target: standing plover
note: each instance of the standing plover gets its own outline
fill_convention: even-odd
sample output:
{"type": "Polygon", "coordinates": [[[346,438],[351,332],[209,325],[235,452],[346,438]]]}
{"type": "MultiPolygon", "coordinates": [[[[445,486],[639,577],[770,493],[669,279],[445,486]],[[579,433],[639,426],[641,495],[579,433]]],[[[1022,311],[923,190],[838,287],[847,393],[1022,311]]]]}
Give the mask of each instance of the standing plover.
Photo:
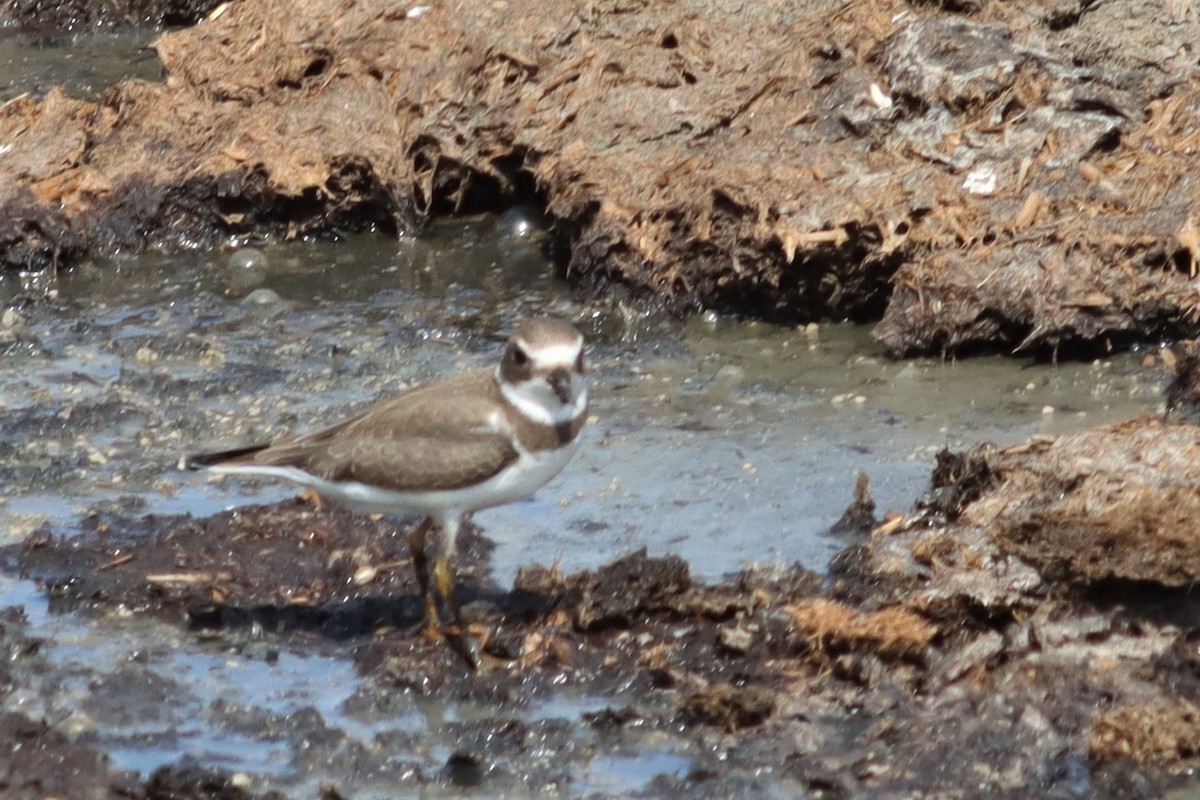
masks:
{"type": "MultiPolygon", "coordinates": [[[[526,498],[560,472],[572,456],[587,416],[589,388],[584,369],[584,339],[576,329],[563,321],[542,317],[525,320],[512,333],[497,367],[480,369],[414,389],[378,403],[359,414],[320,431],[297,437],[221,452],[189,456],[182,460],[184,468],[226,474],[280,477],[312,488],[319,494],[359,512],[419,515],[426,519],[407,537],[424,599],[425,630],[432,635],[443,631],[438,599],[451,610],[460,640],[469,640],[454,589],[452,565],[457,533],[466,517],[476,511],[526,498]],[[430,566],[425,540],[434,526],[440,529],[439,546],[430,566]]],[[[470,643],[467,657],[477,665],[478,655],[470,643]]]]}

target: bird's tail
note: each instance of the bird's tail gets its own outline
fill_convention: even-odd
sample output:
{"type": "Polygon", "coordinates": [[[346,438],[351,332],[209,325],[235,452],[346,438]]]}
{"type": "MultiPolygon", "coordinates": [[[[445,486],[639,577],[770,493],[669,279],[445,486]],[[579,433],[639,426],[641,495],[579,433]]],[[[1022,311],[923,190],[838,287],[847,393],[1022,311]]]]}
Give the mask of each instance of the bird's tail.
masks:
{"type": "Polygon", "coordinates": [[[210,467],[235,463],[254,455],[266,449],[269,445],[265,443],[217,452],[187,455],[181,458],[178,465],[180,469],[195,471],[205,469],[210,467]]]}

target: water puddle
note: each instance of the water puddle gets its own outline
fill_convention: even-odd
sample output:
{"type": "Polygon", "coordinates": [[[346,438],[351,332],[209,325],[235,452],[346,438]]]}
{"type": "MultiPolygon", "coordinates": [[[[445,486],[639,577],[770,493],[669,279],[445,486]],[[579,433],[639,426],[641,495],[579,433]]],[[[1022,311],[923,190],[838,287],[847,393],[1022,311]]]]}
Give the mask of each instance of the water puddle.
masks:
{"type": "Polygon", "coordinates": [[[615,796],[629,796],[641,790],[654,779],[659,777],[680,778],[687,776],[692,763],[691,759],[678,754],[649,752],[632,755],[602,756],[592,760],[586,773],[580,780],[581,788],[591,791],[605,792],[615,796]]]}
{"type": "Polygon", "coordinates": [[[149,46],[158,33],[152,30],[127,28],[116,31],[56,32],[35,33],[0,29],[0,101],[26,93],[40,94],[60,84],[70,96],[95,101],[105,89],[123,79],[158,80],[161,75],[161,64],[149,46]]]}

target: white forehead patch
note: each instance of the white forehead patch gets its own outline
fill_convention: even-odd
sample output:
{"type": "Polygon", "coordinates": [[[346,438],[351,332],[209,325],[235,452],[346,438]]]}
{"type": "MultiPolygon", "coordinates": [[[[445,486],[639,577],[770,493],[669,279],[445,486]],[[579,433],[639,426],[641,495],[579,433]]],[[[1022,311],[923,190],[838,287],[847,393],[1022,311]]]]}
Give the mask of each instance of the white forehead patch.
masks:
{"type": "Polygon", "coordinates": [[[581,336],[572,343],[559,343],[534,347],[529,346],[525,341],[517,339],[517,342],[531,359],[539,366],[554,365],[573,366],[582,348],[583,340],[581,336]]]}

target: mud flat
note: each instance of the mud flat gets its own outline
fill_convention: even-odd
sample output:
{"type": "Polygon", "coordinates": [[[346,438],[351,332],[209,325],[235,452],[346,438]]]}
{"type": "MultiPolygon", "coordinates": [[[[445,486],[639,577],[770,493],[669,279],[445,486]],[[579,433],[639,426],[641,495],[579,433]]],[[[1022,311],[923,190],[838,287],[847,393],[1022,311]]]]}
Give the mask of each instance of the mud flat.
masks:
{"type": "MultiPolygon", "coordinates": [[[[266,635],[269,648],[297,641],[349,649],[363,682],[350,702],[362,715],[387,716],[404,697],[477,701],[487,713],[453,722],[457,744],[439,771],[420,766],[420,736],[398,731],[366,745],[309,713],[270,719],[233,705],[221,712],[259,735],[309,741],[301,767],[320,775],[335,797],[450,783],[493,794],[566,787],[608,749],[652,750],[668,740],[686,748],[687,762],[644,787],[651,795],[711,796],[766,789],[829,796],[904,796],[917,791],[941,796],[1150,797],[1192,782],[1200,751],[1196,632],[1199,607],[1189,591],[1196,573],[1194,514],[1200,427],[1148,418],[1078,434],[1038,438],[1008,449],[984,446],[940,457],[927,495],[905,514],[886,517],[836,559],[831,580],[798,567],[757,568],[708,583],[694,580],[682,559],[631,552],[598,569],[568,575],[537,564],[523,569],[510,590],[489,581],[485,541],[469,537],[461,590],[470,616],[490,632],[485,648],[501,666],[475,675],[450,648],[419,635],[416,589],[398,531],[382,523],[299,502],[243,508],[203,519],[95,519],[86,535],[62,540],[44,530],[2,552],[8,566],[43,581],[57,603],[89,616],[150,615],[229,642],[266,635]],[[521,721],[519,710],[579,692],[600,700],[576,731],[562,721],[521,721]]],[[[249,782],[200,773],[232,798],[249,782]]],[[[18,618],[12,650],[36,662],[36,647],[21,638],[18,618]]],[[[8,692],[22,685],[21,658],[14,658],[8,692]]]]}
{"type": "MultiPolygon", "coordinates": [[[[266,248],[260,284],[251,291],[222,254],[120,264],[143,278],[116,285],[97,264],[60,277],[57,302],[27,304],[10,314],[0,371],[0,475],[13,492],[0,511],[8,541],[0,577],[5,617],[9,675],[0,702],[12,713],[11,741],[46,748],[47,760],[12,766],[31,798],[56,792],[50,758],[68,758],[96,791],[183,797],[338,796],[362,800],[428,793],[696,796],[747,794],[1014,796],[1151,796],[1194,783],[1187,729],[1191,691],[1187,510],[1196,428],[1157,419],[1077,430],[1160,404],[1162,375],[1129,354],[1094,364],[1016,366],[1002,358],[896,363],[869,349],[861,331],[823,325],[812,331],[699,317],[674,334],[663,317],[618,324],[616,311],[567,303],[545,269],[490,252],[466,226],[441,243],[366,241],[266,248]],[[461,593],[501,668],[473,676],[451,648],[416,636],[417,592],[398,525],[300,504],[278,488],[259,502],[241,484],[192,485],[169,470],[182,450],[308,427],[410,384],[494,358],[499,330],[536,311],[552,311],[591,324],[597,419],[570,470],[537,499],[480,516],[487,538],[468,538],[461,593]],[[872,473],[884,508],[912,508],[876,521],[865,495],[841,534],[824,535],[848,499],[856,468],[872,473]],[[960,452],[939,458],[928,496],[913,505],[940,442],[960,452]],[[1009,446],[970,446],[995,434],[1009,446]],[[828,575],[825,560],[850,542],[828,575]]],[[[1177,413],[1194,406],[1186,356],[1171,397],[1177,413]]]]}
{"type": "Polygon", "coordinates": [[[692,0],[663,8],[655,4],[520,0],[477,5],[263,2],[222,5],[197,25],[158,37],[163,82],[125,81],[91,103],[55,91],[8,102],[0,119],[0,263],[11,269],[60,268],[115,249],[221,241],[230,236],[304,236],[377,226],[403,234],[442,212],[532,201],[556,222],[561,270],[580,287],[618,284],[677,309],[710,308],[787,322],[835,317],[879,321],[876,336],[894,353],[936,353],[983,348],[1052,353],[1064,348],[1102,352],[1138,341],[1195,334],[1197,239],[1193,215],[1198,104],[1193,64],[1183,57],[1200,24],[1184,5],[1148,9],[1133,1],[1070,10],[1041,2],[962,4],[958,14],[902,3],[728,3],[692,0]]]}

